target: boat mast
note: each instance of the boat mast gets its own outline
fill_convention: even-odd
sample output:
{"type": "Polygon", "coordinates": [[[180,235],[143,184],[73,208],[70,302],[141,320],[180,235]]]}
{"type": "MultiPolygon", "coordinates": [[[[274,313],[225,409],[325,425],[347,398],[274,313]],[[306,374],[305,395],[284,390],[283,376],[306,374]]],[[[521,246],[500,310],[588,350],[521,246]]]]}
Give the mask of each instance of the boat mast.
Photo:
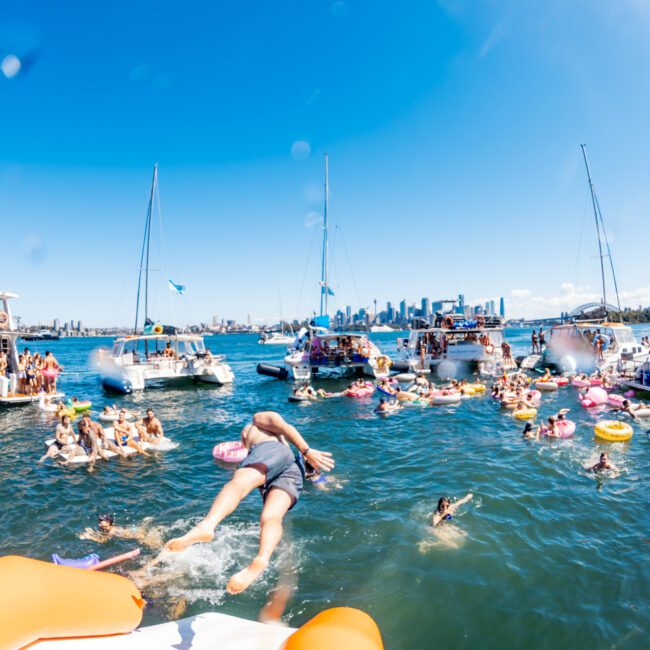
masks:
{"type": "Polygon", "coordinates": [[[329,193],[328,170],[328,154],[325,152],[325,180],[324,189],[325,193],[324,204],[323,233],[322,267],[321,280],[321,289],[320,312],[321,316],[326,315],[328,310],[328,297],[329,293],[328,276],[328,197],[329,193]]]}
{"type": "Polygon", "coordinates": [[[150,196],[145,224],[145,229],[141,254],[138,281],[134,330],[134,334],[137,334],[141,290],[143,270],[145,277],[145,294],[144,301],[145,323],[148,317],[148,298],[149,276],[149,265],[150,243],[151,225],[153,210],[153,205],[157,180],[157,176],[158,164],[156,163],[153,170],[153,175],[150,196]]]}
{"type": "Polygon", "coordinates": [[[586,145],[581,143],[581,147],[589,182],[592,203],[596,225],[598,240],[599,253],[601,269],[603,304],[605,312],[605,317],[607,320],[608,312],[606,294],[605,272],[604,268],[602,244],[601,232],[601,228],[598,215],[597,202],[586,153],[586,145]]]}

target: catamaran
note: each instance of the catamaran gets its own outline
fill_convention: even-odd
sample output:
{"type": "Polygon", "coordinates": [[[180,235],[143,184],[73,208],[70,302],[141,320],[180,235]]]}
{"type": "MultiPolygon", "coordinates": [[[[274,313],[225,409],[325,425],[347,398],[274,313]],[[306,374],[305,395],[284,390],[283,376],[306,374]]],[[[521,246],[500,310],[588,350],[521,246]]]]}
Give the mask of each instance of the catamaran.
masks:
{"type": "Polygon", "coordinates": [[[357,332],[331,332],[328,311],[328,298],[334,295],[329,282],[328,218],[329,206],[329,186],[328,155],[325,153],[325,166],[323,231],[320,290],[320,314],[299,331],[293,345],[284,358],[284,368],[260,363],[257,367],[258,373],[280,379],[292,378],[301,381],[307,381],[313,377],[336,376],[352,372],[378,378],[385,377],[389,374],[390,361],[369,338],[366,334],[357,332]]]}
{"type": "Polygon", "coordinates": [[[501,320],[497,317],[486,317],[479,315],[475,320],[467,320],[462,315],[451,312],[447,314],[438,314],[432,326],[414,327],[410,332],[408,337],[397,339],[398,355],[397,369],[415,372],[438,370],[438,367],[448,369],[450,362],[460,369],[464,369],[470,372],[477,370],[483,374],[495,374],[503,370],[515,368],[516,364],[511,357],[505,358],[503,354],[504,330],[501,320]]]}
{"type": "Polygon", "coordinates": [[[624,325],[622,321],[622,312],[613,261],[601,211],[591,175],[586,152],[586,146],[582,143],[581,148],[589,186],[598,242],[602,288],[602,303],[594,305],[587,305],[590,311],[575,312],[573,322],[554,326],[550,330],[547,345],[542,355],[531,355],[522,362],[522,367],[552,367],[565,371],[573,371],[590,372],[616,369],[626,362],[640,364],[648,359],[649,350],[638,342],[631,327],[624,325]],[[609,257],[611,274],[617,303],[616,308],[607,303],[607,288],[604,258],[609,257]],[[610,322],[609,313],[615,309],[621,322],[610,322]]]}
{"type": "MultiPolygon", "coordinates": [[[[158,164],[154,168],[149,202],[147,211],[143,244],[141,253],[133,334],[115,339],[112,353],[101,355],[99,361],[102,374],[102,384],[106,390],[124,393],[143,390],[151,384],[191,378],[203,382],[218,384],[231,384],[234,379],[234,374],[222,355],[213,355],[206,347],[202,336],[179,333],[175,327],[155,323],[149,316],[149,289],[151,228],[155,202],[158,196],[158,164]],[[139,328],[139,317],[142,289],[144,289],[144,325],[139,328]]],[[[169,280],[170,284],[180,291],[179,287],[169,280]]]]}

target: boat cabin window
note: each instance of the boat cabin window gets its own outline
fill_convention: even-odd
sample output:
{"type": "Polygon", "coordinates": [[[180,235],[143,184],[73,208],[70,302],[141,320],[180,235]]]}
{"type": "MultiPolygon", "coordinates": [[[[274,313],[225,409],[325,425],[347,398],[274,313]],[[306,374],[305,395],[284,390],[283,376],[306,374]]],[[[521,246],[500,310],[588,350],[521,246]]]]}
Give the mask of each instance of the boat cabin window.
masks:
{"type": "Polygon", "coordinates": [[[608,329],[607,334],[621,344],[632,344],[636,343],[636,339],[632,330],[627,328],[611,328],[611,330],[608,329]]]}

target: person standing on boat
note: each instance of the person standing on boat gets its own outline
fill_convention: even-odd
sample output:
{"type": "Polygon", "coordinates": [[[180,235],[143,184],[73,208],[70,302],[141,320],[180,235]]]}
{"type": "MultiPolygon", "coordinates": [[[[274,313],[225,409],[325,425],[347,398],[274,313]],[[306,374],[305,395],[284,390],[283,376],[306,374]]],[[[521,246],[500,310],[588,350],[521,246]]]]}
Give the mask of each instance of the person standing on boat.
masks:
{"type": "Polygon", "coordinates": [[[538,341],[537,334],[535,329],[533,329],[531,337],[532,349],[532,354],[536,354],[539,352],[538,345],[538,341]]]}
{"type": "Polygon", "coordinates": [[[540,327],[538,341],[539,339],[539,353],[541,354],[545,345],[545,334],[542,328],[543,327],[540,327]]]}
{"type": "Polygon", "coordinates": [[[289,424],[276,412],[256,412],[251,423],[245,426],[240,436],[249,453],[232,478],[220,491],[204,519],[182,537],[170,540],[165,546],[166,550],[176,552],[184,551],[195,543],[209,542],[213,539],[215,529],[220,522],[237,509],[243,498],[256,488],[262,493],[263,505],[260,520],[260,540],[258,554],[246,568],[232,576],[227,585],[227,591],[231,594],[241,593],[264,572],[274,551],[282,537],[284,516],[299,501],[305,473],[303,459],[319,470],[330,471],[335,464],[331,454],[310,448],[296,428],[289,424]],[[294,455],[290,443],[300,452],[294,455]]]}
{"type": "Polygon", "coordinates": [[[59,365],[57,360],[50,351],[46,351],[44,363],[44,368],[42,372],[45,381],[44,382],[46,393],[56,393],[56,381],[62,367],[59,365]]]}
{"type": "Polygon", "coordinates": [[[7,372],[8,364],[7,356],[5,352],[4,351],[0,351],[0,377],[5,377],[7,372]]]}

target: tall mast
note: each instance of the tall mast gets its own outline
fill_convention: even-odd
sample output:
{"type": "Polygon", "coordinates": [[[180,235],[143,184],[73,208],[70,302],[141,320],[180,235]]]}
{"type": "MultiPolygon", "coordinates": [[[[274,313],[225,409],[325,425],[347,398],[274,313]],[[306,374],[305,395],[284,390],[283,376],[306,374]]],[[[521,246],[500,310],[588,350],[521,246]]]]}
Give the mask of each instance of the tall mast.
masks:
{"type": "Polygon", "coordinates": [[[325,195],[324,202],[323,237],[321,285],[320,316],[326,315],[328,310],[328,297],[329,293],[328,276],[328,197],[329,193],[328,170],[328,154],[325,152],[325,178],[324,191],[325,195]]]}
{"type": "Polygon", "coordinates": [[[581,147],[589,182],[592,203],[596,225],[598,240],[599,253],[601,269],[603,303],[605,311],[605,316],[607,319],[608,312],[607,305],[605,276],[602,245],[601,230],[598,214],[597,202],[586,153],[586,145],[581,143],[581,147]]]}
{"type": "Polygon", "coordinates": [[[141,254],[138,281],[134,330],[134,334],[137,334],[141,290],[143,270],[145,278],[145,293],[144,302],[145,322],[148,317],[148,298],[149,276],[149,265],[150,243],[151,225],[153,210],[153,205],[157,180],[157,175],[158,163],[154,165],[150,196],[145,224],[145,229],[141,254]]]}

